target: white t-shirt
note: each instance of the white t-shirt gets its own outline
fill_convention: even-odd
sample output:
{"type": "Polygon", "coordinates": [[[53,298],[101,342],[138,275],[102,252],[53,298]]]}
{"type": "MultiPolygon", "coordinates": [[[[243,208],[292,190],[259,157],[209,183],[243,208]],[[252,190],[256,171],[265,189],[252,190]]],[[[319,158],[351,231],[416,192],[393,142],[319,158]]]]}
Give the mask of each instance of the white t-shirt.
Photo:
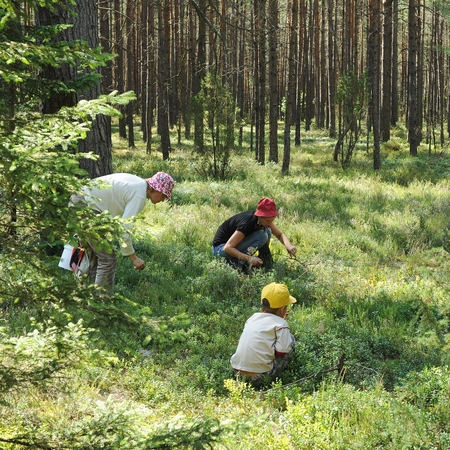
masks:
{"type": "Polygon", "coordinates": [[[292,338],[287,321],[274,314],[261,312],[253,314],[246,322],[235,353],[231,358],[230,362],[234,369],[257,373],[265,373],[272,369],[275,356],[275,350],[280,353],[289,353],[292,348],[292,338]]]}
{"type": "MultiPolygon", "coordinates": [[[[116,173],[96,178],[93,182],[95,183],[93,188],[85,187],[83,190],[86,201],[93,209],[102,212],[107,210],[113,217],[120,217],[124,219],[133,217],[140,213],[144,208],[146,203],[147,182],[142,178],[135,175],[124,173],[116,173]]],[[[131,237],[128,233],[124,233],[123,238],[124,246],[121,247],[121,252],[125,257],[135,253],[132,243],[131,237]]],[[[126,228],[131,225],[125,225],[126,228]]]]}

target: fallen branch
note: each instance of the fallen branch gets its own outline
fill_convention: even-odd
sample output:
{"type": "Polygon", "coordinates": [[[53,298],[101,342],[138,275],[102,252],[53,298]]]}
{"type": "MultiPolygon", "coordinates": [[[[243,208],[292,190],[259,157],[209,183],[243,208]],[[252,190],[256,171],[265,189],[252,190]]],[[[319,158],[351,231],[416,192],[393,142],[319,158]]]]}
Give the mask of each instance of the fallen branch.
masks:
{"type": "MultiPolygon", "coordinates": [[[[295,385],[313,378],[319,375],[335,371],[339,372],[338,373],[338,379],[343,379],[345,375],[344,363],[345,361],[345,352],[339,357],[336,365],[328,369],[322,370],[303,378],[299,379],[287,384],[278,387],[283,388],[289,386],[295,385]]],[[[263,394],[269,391],[270,389],[266,391],[261,391],[263,394]]]]}
{"type": "Polygon", "coordinates": [[[337,381],[343,381],[348,368],[353,367],[358,367],[368,371],[374,372],[376,374],[381,377],[382,375],[374,369],[355,363],[344,366],[346,356],[344,352],[338,359],[336,365],[327,369],[322,370],[300,379],[294,381],[280,386],[276,386],[265,391],[261,391],[262,395],[266,393],[271,389],[280,388],[296,385],[300,383],[308,380],[320,375],[323,374],[335,371],[337,372],[337,381]]]}

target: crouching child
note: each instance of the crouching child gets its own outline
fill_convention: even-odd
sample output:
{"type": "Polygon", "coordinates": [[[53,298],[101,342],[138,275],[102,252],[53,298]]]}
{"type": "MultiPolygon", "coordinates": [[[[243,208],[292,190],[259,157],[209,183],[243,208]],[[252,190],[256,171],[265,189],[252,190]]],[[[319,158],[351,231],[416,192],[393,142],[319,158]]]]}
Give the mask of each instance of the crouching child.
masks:
{"type": "Polygon", "coordinates": [[[252,315],[246,322],[235,353],[230,360],[232,368],[243,376],[246,381],[250,382],[253,387],[258,388],[267,385],[286,369],[295,348],[295,338],[291,333],[286,319],[289,313],[288,306],[296,302],[295,298],[291,296],[286,285],[277,283],[271,283],[263,288],[261,296],[262,311],[252,315]]]}

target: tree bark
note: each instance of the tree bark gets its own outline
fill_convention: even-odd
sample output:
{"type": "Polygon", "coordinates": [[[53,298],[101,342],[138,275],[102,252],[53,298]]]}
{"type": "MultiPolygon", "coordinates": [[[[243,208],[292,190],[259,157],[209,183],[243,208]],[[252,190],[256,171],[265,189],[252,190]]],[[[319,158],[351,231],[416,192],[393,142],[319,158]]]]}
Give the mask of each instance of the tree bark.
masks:
{"type": "Polygon", "coordinates": [[[392,65],[391,72],[392,76],[391,89],[391,125],[396,126],[399,119],[399,115],[398,80],[399,79],[398,56],[398,0],[393,0],[393,8],[392,47],[393,50],[392,55],[392,65]]]}
{"type": "Polygon", "coordinates": [[[308,27],[308,34],[307,45],[305,45],[305,64],[304,68],[306,84],[305,89],[306,89],[305,100],[305,130],[308,131],[311,129],[311,125],[314,114],[314,87],[315,81],[313,77],[314,35],[314,29],[313,0],[309,0],[308,27]]]}
{"type": "Polygon", "coordinates": [[[298,0],[292,0],[290,14],[288,20],[290,24],[289,29],[289,49],[288,80],[286,94],[286,107],[284,133],[284,148],[282,169],[282,173],[284,174],[288,173],[290,165],[290,133],[291,127],[293,106],[295,102],[296,78],[296,67],[295,58],[298,42],[298,37],[297,33],[298,25],[298,0]]]}
{"type": "Polygon", "coordinates": [[[158,18],[158,26],[159,48],[158,52],[159,66],[159,80],[160,92],[158,98],[158,128],[161,140],[161,149],[164,161],[169,158],[171,147],[169,129],[169,68],[168,43],[166,39],[165,27],[169,25],[164,20],[168,0],[164,0],[160,2],[157,2],[158,18]]]}
{"type": "Polygon", "coordinates": [[[266,0],[254,0],[254,16],[255,14],[254,31],[255,61],[255,67],[256,71],[255,78],[255,118],[256,146],[255,150],[256,154],[256,159],[260,164],[265,164],[265,124],[266,108],[265,104],[266,100],[266,41],[265,37],[266,31],[266,0]]]}
{"type": "Polygon", "coordinates": [[[148,5],[148,11],[147,15],[148,19],[148,35],[151,40],[148,46],[147,67],[148,75],[148,79],[146,101],[146,127],[147,131],[146,148],[146,153],[150,153],[152,146],[152,127],[154,124],[154,112],[156,109],[156,88],[157,84],[156,53],[155,45],[152,43],[156,40],[155,31],[155,7],[153,2],[148,5]]]}
{"type": "Polygon", "coordinates": [[[418,56],[419,17],[419,9],[418,0],[409,0],[408,13],[408,99],[408,116],[407,120],[408,124],[408,128],[410,149],[410,155],[417,156],[418,152],[418,147],[420,143],[420,137],[418,128],[419,124],[418,109],[417,111],[418,103],[417,78],[418,56]]]}
{"type": "MultiPolygon", "coordinates": [[[[70,5],[77,15],[72,15],[64,7],[56,6],[55,12],[42,8],[37,8],[36,15],[36,25],[74,24],[71,28],[64,30],[57,39],[66,41],[83,40],[87,42],[91,48],[100,46],[99,36],[97,2],[86,0],[79,0],[76,5],[70,5]]],[[[80,167],[86,170],[88,174],[92,178],[112,173],[112,155],[111,124],[109,116],[99,115],[93,119],[91,131],[87,135],[85,139],[79,142],[77,151],[81,153],[92,152],[98,156],[98,160],[84,159],[80,160],[80,167]]],[[[73,92],[54,95],[42,102],[42,113],[47,114],[57,113],[62,106],[73,106],[81,100],[91,100],[99,97],[103,91],[100,80],[89,88],[91,89],[81,92],[73,92]]],[[[80,75],[78,67],[65,65],[60,68],[48,68],[43,71],[43,76],[67,83],[75,80],[80,75]]]]}
{"type": "MultiPolygon", "coordinates": [[[[99,3],[100,27],[100,43],[104,52],[113,53],[112,48],[112,32],[111,34],[113,4],[112,0],[107,0],[99,3]]],[[[103,93],[110,93],[113,89],[113,60],[106,62],[106,67],[101,69],[103,78],[102,79],[102,85],[103,93]]]]}
{"type": "MultiPolygon", "coordinates": [[[[135,43],[134,36],[135,28],[133,24],[135,19],[134,8],[135,3],[134,0],[126,0],[126,9],[127,7],[126,22],[127,37],[126,41],[127,45],[126,62],[127,68],[126,79],[127,91],[137,91],[137,87],[134,81],[134,74],[136,73],[135,56],[135,43]]],[[[127,103],[126,110],[126,121],[128,129],[128,148],[135,148],[134,123],[134,101],[127,103]]]]}
{"type": "Polygon", "coordinates": [[[269,8],[268,29],[269,37],[269,161],[277,163],[278,161],[278,119],[279,115],[278,76],[278,41],[279,37],[278,32],[278,0],[269,0],[269,8]]]}
{"type": "MultiPolygon", "coordinates": [[[[124,44],[123,27],[122,0],[114,0],[114,25],[115,47],[115,52],[117,55],[115,69],[115,88],[120,92],[124,92],[125,86],[124,75],[124,44]]],[[[124,139],[127,139],[126,124],[124,117],[123,116],[119,118],[119,136],[124,139]]],[[[125,108],[120,105],[119,110],[123,113],[125,112],[125,108]]]]}
{"type": "Polygon", "coordinates": [[[335,9],[334,0],[327,0],[328,32],[328,88],[329,102],[328,100],[329,108],[329,138],[336,138],[336,59],[336,43],[337,39],[335,35],[336,31],[335,28],[334,11],[335,9]]]}
{"type": "Polygon", "coordinates": [[[149,36],[148,32],[149,28],[148,24],[149,16],[149,7],[148,2],[142,2],[141,19],[140,38],[138,37],[141,49],[141,97],[141,123],[142,137],[144,142],[147,142],[149,136],[148,121],[148,100],[149,68],[148,61],[149,63],[149,50],[148,46],[149,36]]]}
{"type": "Polygon", "coordinates": [[[369,0],[369,27],[368,50],[368,66],[369,80],[371,96],[370,100],[372,112],[372,121],[374,141],[373,150],[373,165],[375,171],[381,169],[380,146],[380,62],[381,24],[380,20],[381,12],[381,4],[380,0],[369,0]]]}
{"type": "Polygon", "coordinates": [[[392,19],[393,15],[392,12],[393,0],[384,0],[384,4],[383,9],[384,13],[383,20],[383,44],[382,49],[383,53],[382,64],[382,95],[381,118],[381,140],[385,142],[389,141],[390,137],[391,111],[391,96],[392,90],[391,86],[392,82],[392,19]]]}
{"type": "MultiPolygon", "coordinates": [[[[199,15],[198,20],[198,33],[197,37],[193,39],[192,45],[197,48],[197,56],[193,55],[192,63],[193,67],[192,80],[193,80],[192,89],[193,96],[196,96],[201,91],[201,83],[205,76],[206,72],[206,26],[204,18],[206,13],[206,0],[199,0],[198,7],[198,11],[199,15]],[[193,44],[196,40],[197,45],[193,44]]],[[[197,106],[198,110],[194,115],[194,140],[196,148],[200,153],[204,152],[204,140],[203,111],[200,106],[197,106]]],[[[195,29],[190,32],[194,33],[195,29]]]]}

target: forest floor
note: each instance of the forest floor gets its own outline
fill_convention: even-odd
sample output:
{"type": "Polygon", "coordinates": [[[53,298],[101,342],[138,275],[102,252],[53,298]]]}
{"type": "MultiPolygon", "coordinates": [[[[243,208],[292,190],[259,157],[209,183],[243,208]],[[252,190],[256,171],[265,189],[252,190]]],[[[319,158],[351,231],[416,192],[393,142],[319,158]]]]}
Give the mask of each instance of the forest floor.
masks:
{"type": "MultiPolygon", "coordinates": [[[[138,273],[127,258],[118,258],[115,297],[100,304],[89,302],[87,312],[108,311],[104,316],[84,314],[83,322],[62,312],[61,319],[72,321],[58,348],[71,356],[64,376],[45,381],[44,391],[33,387],[8,394],[0,408],[0,440],[8,436],[33,436],[34,448],[124,449],[185,448],[274,449],[450,449],[449,280],[450,154],[422,147],[417,158],[410,157],[401,128],[382,149],[382,169],[374,172],[371,149],[360,144],[347,171],[333,161],[334,142],[322,130],[303,134],[301,146],[292,148],[290,172],[282,176],[280,163],[257,164],[248,145],[233,152],[226,180],[205,176],[205,160],[194,153],[191,141],[174,144],[170,159],[164,161],[155,146],[148,155],[138,133],[136,148],[128,149],[126,140],[114,136],[113,170],[147,177],[161,170],[171,174],[176,182],[171,202],[148,204],[136,221],[134,237],[136,252],[148,265],[138,273]],[[297,301],[287,319],[298,344],[287,371],[271,385],[259,392],[237,379],[229,363],[246,320],[260,309],[261,288],[274,281],[286,284],[297,301]],[[254,208],[262,197],[274,198],[279,212],[276,224],[298,249],[294,259],[275,238],[270,246],[275,260],[273,271],[242,274],[212,256],[211,243],[217,227],[231,215],[254,208]]],[[[47,352],[42,335],[31,333],[18,341],[30,349],[35,360],[47,352]]],[[[12,307],[6,312],[20,329],[19,310],[12,307]]],[[[73,275],[58,268],[56,256],[53,267],[59,280],[73,275]]],[[[19,442],[5,445],[5,449],[22,449],[19,442]]],[[[49,328],[45,339],[53,338],[49,328]]],[[[30,309],[21,312],[29,318],[30,309]]]]}

